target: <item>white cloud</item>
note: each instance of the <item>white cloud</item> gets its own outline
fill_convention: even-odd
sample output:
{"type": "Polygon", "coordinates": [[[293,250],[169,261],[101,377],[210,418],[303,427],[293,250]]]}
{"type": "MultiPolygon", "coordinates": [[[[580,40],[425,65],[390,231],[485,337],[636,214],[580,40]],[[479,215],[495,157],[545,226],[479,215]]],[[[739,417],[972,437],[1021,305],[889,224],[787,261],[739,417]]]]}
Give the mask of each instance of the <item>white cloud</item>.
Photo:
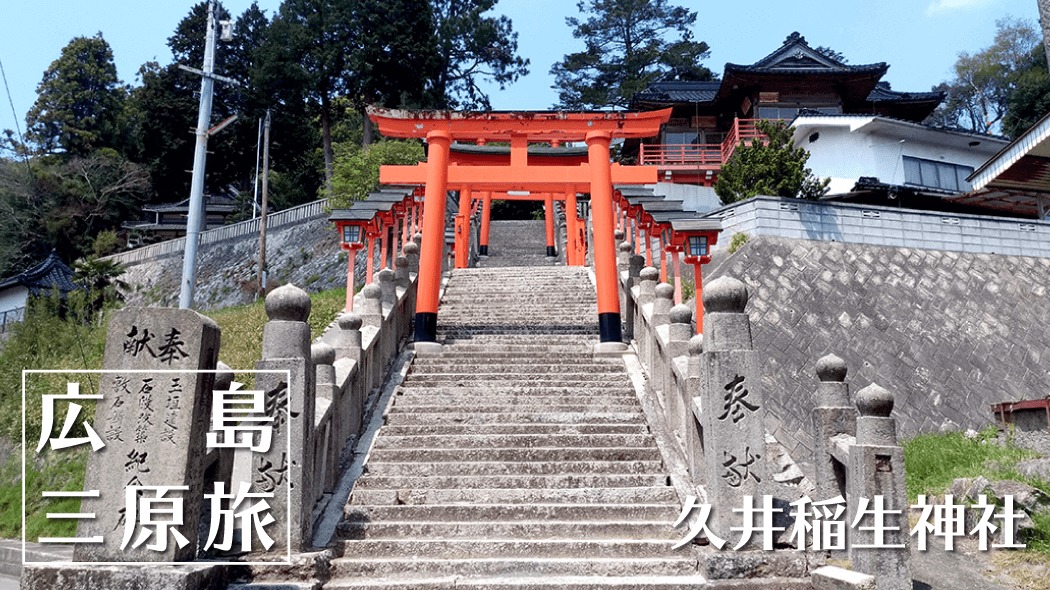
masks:
{"type": "Polygon", "coordinates": [[[987,4],[992,0],[933,0],[927,8],[924,14],[928,17],[935,16],[956,10],[974,9],[987,4]]]}

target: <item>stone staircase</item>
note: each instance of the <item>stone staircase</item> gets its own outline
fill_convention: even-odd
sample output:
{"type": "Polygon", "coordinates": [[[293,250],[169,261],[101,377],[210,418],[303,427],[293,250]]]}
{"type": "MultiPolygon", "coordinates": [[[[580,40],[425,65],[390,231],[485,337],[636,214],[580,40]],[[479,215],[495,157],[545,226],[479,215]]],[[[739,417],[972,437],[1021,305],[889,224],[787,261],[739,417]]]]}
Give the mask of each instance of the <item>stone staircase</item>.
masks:
{"type": "Polygon", "coordinates": [[[502,220],[491,222],[489,256],[480,258],[477,264],[479,268],[513,267],[530,266],[551,266],[556,262],[546,256],[546,243],[545,222],[541,220],[502,220]]]}
{"type": "Polygon", "coordinates": [[[354,488],[338,532],[343,556],[334,560],[328,590],[386,588],[555,589],[684,589],[704,585],[694,548],[670,549],[684,533],[672,528],[681,506],[621,359],[595,360],[590,351],[597,338],[594,290],[585,269],[545,266],[455,270],[446,288],[438,321],[444,352],[416,357],[388,412],[362,476],[354,488]]]}

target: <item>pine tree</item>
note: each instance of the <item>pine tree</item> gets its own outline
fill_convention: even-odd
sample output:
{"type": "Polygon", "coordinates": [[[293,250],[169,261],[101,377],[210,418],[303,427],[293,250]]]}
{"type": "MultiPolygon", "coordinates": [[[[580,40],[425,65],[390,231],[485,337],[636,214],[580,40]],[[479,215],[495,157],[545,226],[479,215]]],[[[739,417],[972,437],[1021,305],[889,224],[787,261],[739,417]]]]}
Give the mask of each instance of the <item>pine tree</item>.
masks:
{"type": "Polygon", "coordinates": [[[568,54],[549,71],[557,78],[554,87],[559,93],[558,108],[574,109],[628,107],[632,97],[655,81],[663,79],[696,80],[711,80],[713,73],[698,62],[709,55],[708,44],[693,39],[691,28],[697,19],[697,13],[686,8],[670,5],[667,0],[581,0],[577,5],[578,10],[588,16],[586,20],[570,17],[565,20],[573,30],[573,36],[586,42],[584,51],[568,54]]]}
{"type": "Polygon", "coordinates": [[[116,147],[120,144],[122,111],[126,91],[118,78],[111,48],[100,33],[93,37],[75,37],[62,50],[60,57],[49,66],[37,88],[38,98],[27,115],[27,139],[42,153],[50,154],[61,153],[71,156],[83,156],[100,147],[116,147]]]}

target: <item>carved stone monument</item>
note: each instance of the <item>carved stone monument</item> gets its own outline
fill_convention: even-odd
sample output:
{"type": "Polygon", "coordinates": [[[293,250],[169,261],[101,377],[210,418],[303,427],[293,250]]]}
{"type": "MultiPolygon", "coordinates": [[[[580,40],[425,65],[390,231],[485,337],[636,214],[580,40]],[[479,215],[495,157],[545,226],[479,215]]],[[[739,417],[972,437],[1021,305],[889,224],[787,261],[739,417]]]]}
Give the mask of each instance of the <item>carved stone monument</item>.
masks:
{"type": "Polygon", "coordinates": [[[101,399],[96,408],[95,426],[106,446],[90,454],[85,479],[85,492],[98,491],[98,497],[85,497],[81,504],[81,513],[94,513],[96,518],[79,521],[78,538],[101,537],[101,543],[77,543],[74,553],[74,561],[191,561],[196,555],[203,494],[212,490],[203,488],[203,475],[206,441],[215,373],[194,373],[195,370],[215,370],[221,333],[215,322],[190,310],[130,308],[116,313],[110,323],[103,365],[108,372],[100,380],[101,399]],[[145,524],[148,520],[178,524],[145,524]]]}

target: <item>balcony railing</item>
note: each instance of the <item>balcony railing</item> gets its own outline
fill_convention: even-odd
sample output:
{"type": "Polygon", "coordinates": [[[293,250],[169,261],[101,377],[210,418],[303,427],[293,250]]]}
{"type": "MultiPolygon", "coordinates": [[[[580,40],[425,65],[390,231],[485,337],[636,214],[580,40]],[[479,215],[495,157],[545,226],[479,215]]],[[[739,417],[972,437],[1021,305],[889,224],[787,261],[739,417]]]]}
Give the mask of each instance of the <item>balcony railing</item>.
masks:
{"type": "Polygon", "coordinates": [[[747,145],[756,140],[765,141],[766,137],[757,127],[757,119],[736,119],[725,139],[721,144],[644,144],[640,146],[639,160],[642,165],[654,165],[662,168],[705,169],[718,170],[732,155],[738,146],[747,145]]]}

